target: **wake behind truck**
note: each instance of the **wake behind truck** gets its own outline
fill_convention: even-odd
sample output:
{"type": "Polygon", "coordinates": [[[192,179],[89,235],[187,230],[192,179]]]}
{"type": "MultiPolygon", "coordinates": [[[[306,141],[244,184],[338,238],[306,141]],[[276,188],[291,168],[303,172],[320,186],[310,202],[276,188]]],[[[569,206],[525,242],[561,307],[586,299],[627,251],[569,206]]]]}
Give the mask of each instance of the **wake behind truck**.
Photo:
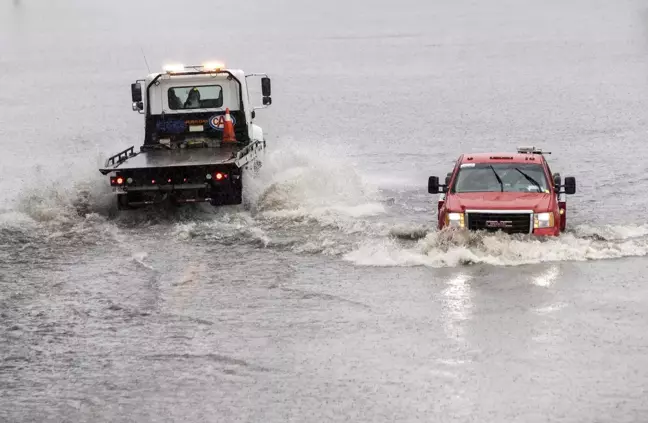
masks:
{"type": "Polygon", "coordinates": [[[144,141],[137,152],[133,146],[108,158],[100,172],[104,175],[110,175],[110,184],[116,194],[118,209],[129,209],[166,202],[176,204],[208,202],[215,206],[242,204],[243,172],[251,167],[256,170],[261,165],[260,157],[266,146],[262,129],[254,123],[256,110],[271,106],[271,81],[266,74],[245,74],[242,70],[226,68],[217,62],[196,66],[168,65],[159,73],[153,73],[131,85],[132,110],[144,115],[144,141]],[[262,104],[253,107],[248,90],[248,78],[260,77],[262,104]]]}
{"type": "Polygon", "coordinates": [[[447,174],[444,185],[440,185],[438,177],[430,176],[428,182],[428,192],[434,194],[441,193],[438,203],[438,229],[453,228],[491,232],[500,231],[511,234],[530,234],[538,236],[557,236],[566,229],[567,207],[564,195],[574,194],[576,190],[576,182],[574,177],[565,177],[563,184],[559,173],[552,174],[551,170],[542,150],[531,147],[519,147],[516,153],[486,153],[464,154],[459,157],[452,172],[447,174]]]}

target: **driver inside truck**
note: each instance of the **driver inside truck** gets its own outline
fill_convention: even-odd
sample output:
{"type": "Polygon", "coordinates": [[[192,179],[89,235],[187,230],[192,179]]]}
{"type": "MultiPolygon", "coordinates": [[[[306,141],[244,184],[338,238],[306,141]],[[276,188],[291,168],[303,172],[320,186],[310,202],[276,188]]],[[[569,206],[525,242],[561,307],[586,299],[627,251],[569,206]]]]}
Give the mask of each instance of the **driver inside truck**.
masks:
{"type": "Polygon", "coordinates": [[[193,87],[190,91],[184,105],[184,108],[196,108],[200,107],[200,93],[196,87],[193,87]]]}
{"type": "Polygon", "coordinates": [[[182,102],[178,96],[176,95],[174,90],[170,89],[169,92],[169,107],[173,110],[181,109],[182,107],[182,102]]]}

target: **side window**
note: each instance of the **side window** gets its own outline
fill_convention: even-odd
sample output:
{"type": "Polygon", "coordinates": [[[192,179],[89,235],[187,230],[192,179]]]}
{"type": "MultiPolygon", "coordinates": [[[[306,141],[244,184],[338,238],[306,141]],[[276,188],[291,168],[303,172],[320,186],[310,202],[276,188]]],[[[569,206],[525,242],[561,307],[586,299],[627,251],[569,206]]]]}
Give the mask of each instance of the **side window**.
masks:
{"type": "Polygon", "coordinates": [[[223,106],[223,94],[221,85],[212,85],[208,86],[178,87],[169,88],[168,93],[168,102],[170,110],[204,109],[205,108],[219,108],[223,106]]]}

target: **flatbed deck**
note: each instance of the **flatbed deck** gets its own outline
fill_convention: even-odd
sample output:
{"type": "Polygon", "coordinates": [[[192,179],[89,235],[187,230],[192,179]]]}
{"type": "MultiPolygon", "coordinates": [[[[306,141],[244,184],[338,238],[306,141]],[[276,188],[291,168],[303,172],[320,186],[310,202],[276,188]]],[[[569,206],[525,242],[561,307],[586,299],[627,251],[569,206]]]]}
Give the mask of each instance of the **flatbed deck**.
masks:
{"type": "Polygon", "coordinates": [[[154,168],[209,165],[216,164],[226,164],[233,163],[236,157],[236,153],[241,149],[239,146],[220,146],[222,147],[158,150],[141,152],[134,156],[130,157],[124,161],[102,167],[99,171],[105,174],[117,170],[130,170],[154,168]]]}

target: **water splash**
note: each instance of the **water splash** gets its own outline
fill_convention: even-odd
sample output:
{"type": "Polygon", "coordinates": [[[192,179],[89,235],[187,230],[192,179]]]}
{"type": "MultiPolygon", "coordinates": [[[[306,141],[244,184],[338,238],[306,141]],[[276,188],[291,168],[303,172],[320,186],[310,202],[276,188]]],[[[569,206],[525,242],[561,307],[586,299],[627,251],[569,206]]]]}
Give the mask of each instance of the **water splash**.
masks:
{"type": "Polygon", "coordinates": [[[413,246],[404,245],[393,239],[362,242],[358,248],[344,255],[344,259],[353,263],[365,266],[415,266],[448,267],[481,263],[497,266],[513,266],[543,262],[600,260],[633,256],[644,256],[648,254],[648,239],[644,236],[645,228],[638,226],[624,226],[620,227],[604,227],[602,232],[606,235],[591,236],[596,233],[594,227],[579,227],[556,238],[536,238],[525,236],[510,236],[502,233],[488,234],[448,231],[436,231],[428,234],[413,246]]]}
{"type": "Polygon", "coordinates": [[[308,147],[286,140],[276,150],[267,153],[258,176],[247,181],[247,198],[253,206],[253,211],[258,215],[275,217],[284,215],[288,218],[311,216],[317,219],[326,216],[333,216],[345,218],[355,218],[379,214],[384,212],[377,187],[365,180],[356,169],[355,164],[330,150],[308,147]]]}

